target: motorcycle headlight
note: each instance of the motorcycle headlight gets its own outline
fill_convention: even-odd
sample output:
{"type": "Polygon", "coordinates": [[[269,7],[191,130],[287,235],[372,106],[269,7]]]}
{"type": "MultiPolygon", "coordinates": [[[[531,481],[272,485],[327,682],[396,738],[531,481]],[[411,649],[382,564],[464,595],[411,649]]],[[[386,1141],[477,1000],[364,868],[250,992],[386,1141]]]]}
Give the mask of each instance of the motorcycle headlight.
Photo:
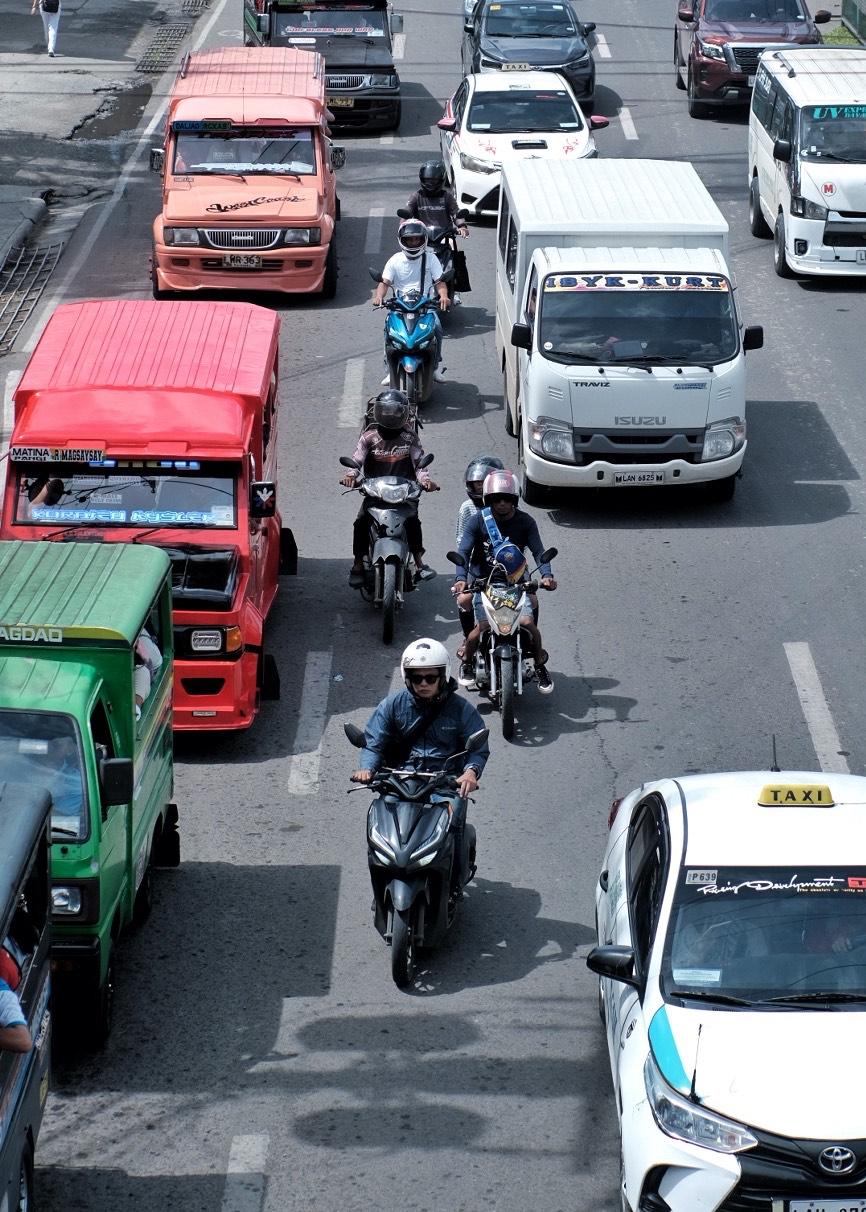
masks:
{"type": "Polygon", "coordinates": [[[645,1085],[651,1110],[660,1129],[670,1137],[721,1153],[734,1154],[754,1147],[759,1143],[745,1126],[713,1113],[680,1096],[663,1078],[653,1058],[650,1054],[644,1065],[645,1085]]]}
{"type": "Polygon", "coordinates": [[[541,456],[561,461],[574,462],[574,446],[572,428],[562,421],[545,417],[541,417],[528,425],[528,440],[530,449],[541,456]]]}
{"type": "Polygon", "coordinates": [[[368,815],[368,839],[371,845],[378,854],[387,861],[394,861],[396,858],[396,854],[390,843],[379,830],[376,825],[372,806],[368,815]]]}
{"type": "Polygon", "coordinates": [[[500,634],[505,635],[510,635],[514,627],[515,615],[515,610],[506,607],[502,607],[493,611],[493,620],[500,634]]]}
{"type": "Polygon", "coordinates": [[[448,827],[450,819],[450,813],[447,808],[440,812],[432,832],[421,846],[415,849],[410,855],[410,861],[421,861],[424,856],[429,854],[430,858],[425,861],[432,861],[433,853],[437,848],[448,827]]]}
{"type": "Polygon", "coordinates": [[[283,230],[283,243],[286,245],[317,245],[321,243],[321,232],[320,228],[288,228],[283,230]]]}
{"type": "Polygon", "coordinates": [[[501,166],[497,163],[492,161],[487,161],[460,151],[459,156],[461,167],[467,171],[489,174],[499,171],[501,166]]]}
{"type": "Polygon", "coordinates": [[[735,417],[710,424],[705,433],[701,457],[702,462],[712,461],[728,457],[740,449],[744,444],[746,437],[746,421],[735,417]]]}
{"type": "Polygon", "coordinates": [[[388,88],[395,88],[397,84],[396,76],[392,74],[374,74],[369,77],[369,83],[371,87],[388,88]]]}
{"type": "Polygon", "coordinates": [[[799,196],[791,197],[791,213],[796,216],[815,220],[826,221],[828,214],[828,209],[821,205],[799,196]]]}
{"type": "Polygon", "coordinates": [[[163,238],[166,245],[179,246],[200,246],[200,241],[198,229],[190,228],[166,227],[163,230],[163,238]]]}
{"type": "Polygon", "coordinates": [[[699,52],[703,57],[722,61],[725,57],[724,48],[717,44],[708,42],[701,39],[696,39],[699,52]]]}

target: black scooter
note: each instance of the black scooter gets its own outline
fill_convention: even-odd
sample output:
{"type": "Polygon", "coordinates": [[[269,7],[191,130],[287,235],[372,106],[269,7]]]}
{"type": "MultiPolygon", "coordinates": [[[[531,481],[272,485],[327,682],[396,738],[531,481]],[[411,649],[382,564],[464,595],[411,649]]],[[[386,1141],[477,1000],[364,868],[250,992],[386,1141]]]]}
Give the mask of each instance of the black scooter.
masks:
{"type": "MultiPolygon", "coordinates": [[[[366,787],[378,794],[369,809],[367,824],[368,861],[373,889],[374,925],[391,947],[392,978],[397,986],[404,989],[414,978],[417,949],[438,946],[455,919],[460,891],[475,875],[476,830],[467,823],[464,830],[461,889],[452,888],[455,851],[449,804],[431,799],[435,792],[454,791],[457,777],[447,769],[433,772],[381,768],[366,787]]],[[[469,735],[465,750],[449,759],[450,764],[478,750],[488,738],[487,728],[469,735]]],[[[365,748],[365,734],[353,724],[344,724],[345,734],[355,748],[365,748]]]]}

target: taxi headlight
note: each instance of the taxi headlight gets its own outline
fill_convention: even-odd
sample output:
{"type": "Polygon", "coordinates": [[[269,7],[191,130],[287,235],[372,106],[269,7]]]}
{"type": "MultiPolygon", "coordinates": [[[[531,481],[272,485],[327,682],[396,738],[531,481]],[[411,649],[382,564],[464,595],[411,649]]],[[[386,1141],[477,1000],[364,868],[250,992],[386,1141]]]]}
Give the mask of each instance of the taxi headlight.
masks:
{"type": "Polygon", "coordinates": [[[791,214],[800,217],[816,220],[825,221],[828,215],[828,209],[821,205],[799,196],[795,196],[791,198],[791,214]]]}
{"type": "Polygon", "coordinates": [[[460,151],[459,156],[461,166],[464,170],[486,174],[491,174],[500,170],[500,165],[496,162],[484,160],[460,151]]]}
{"type": "Polygon", "coordinates": [[[705,433],[701,457],[702,462],[712,461],[728,457],[736,452],[743,446],[746,436],[746,424],[743,419],[734,417],[710,424],[705,433]]]}
{"type": "Polygon", "coordinates": [[[538,455],[560,461],[574,462],[574,444],[571,426],[562,421],[542,416],[528,424],[528,441],[530,449],[538,455]]]}
{"type": "Polygon", "coordinates": [[[190,228],[166,227],[163,230],[163,238],[166,245],[179,246],[200,246],[200,241],[198,229],[190,228]]]}
{"type": "Polygon", "coordinates": [[[759,1143],[746,1127],[702,1108],[677,1093],[663,1078],[652,1055],[648,1055],[644,1068],[645,1085],[651,1110],[660,1129],[672,1138],[722,1153],[734,1154],[754,1147],[759,1143]]]}

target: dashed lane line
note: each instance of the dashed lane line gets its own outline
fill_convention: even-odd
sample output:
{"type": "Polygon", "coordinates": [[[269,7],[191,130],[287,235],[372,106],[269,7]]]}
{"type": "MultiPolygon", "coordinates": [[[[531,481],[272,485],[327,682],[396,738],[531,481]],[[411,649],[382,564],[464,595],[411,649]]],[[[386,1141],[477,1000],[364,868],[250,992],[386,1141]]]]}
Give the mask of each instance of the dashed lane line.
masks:
{"type": "Polygon", "coordinates": [[[266,1134],[236,1135],[232,1140],[222,1204],[220,1212],[262,1212],[264,1204],[267,1158],[270,1137],[266,1134]]]}
{"type": "Polygon", "coordinates": [[[639,137],[632,118],[630,111],[628,107],[621,107],[619,114],[620,123],[625,138],[629,140],[636,141],[639,137]]]}
{"type": "Polygon", "coordinates": [[[305,796],[315,794],[318,789],[323,735],[326,722],[332,663],[332,651],[310,651],[307,656],[296,731],[292,747],[288,779],[288,794],[305,796]]]}
{"type": "Polygon", "coordinates": [[[840,739],[827,702],[809,645],[804,642],[791,642],[783,645],[801,705],[817,756],[820,769],[826,773],[851,773],[848,764],[842,753],[840,739]]]}
{"type": "Polygon", "coordinates": [[[395,142],[395,138],[393,134],[387,134],[381,136],[379,141],[381,145],[391,145],[395,142]]]}
{"type": "Polygon", "coordinates": [[[364,251],[367,255],[377,253],[381,250],[385,208],[376,206],[370,209],[365,239],[364,251]]]}
{"type": "Polygon", "coordinates": [[[362,404],[362,397],[365,367],[365,359],[361,357],[347,359],[343,392],[338,408],[338,427],[358,431],[360,427],[361,416],[363,411],[362,404]]]}
{"type": "Polygon", "coordinates": [[[595,34],[596,52],[600,58],[611,59],[611,53],[609,45],[606,38],[603,34],[595,34]]]}

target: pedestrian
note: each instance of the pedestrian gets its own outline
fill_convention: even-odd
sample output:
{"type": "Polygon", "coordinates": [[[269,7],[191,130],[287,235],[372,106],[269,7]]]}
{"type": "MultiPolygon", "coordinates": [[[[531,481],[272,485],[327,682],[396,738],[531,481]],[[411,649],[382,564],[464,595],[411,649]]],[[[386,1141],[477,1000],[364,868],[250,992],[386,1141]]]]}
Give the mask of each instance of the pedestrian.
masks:
{"type": "Polygon", "coordinates": [[[41,15],[48,56],[54,57],[61,12],[61,0],[33,0],[31,8],[31,14],[36,12],[38,7],[41,15]]]}

